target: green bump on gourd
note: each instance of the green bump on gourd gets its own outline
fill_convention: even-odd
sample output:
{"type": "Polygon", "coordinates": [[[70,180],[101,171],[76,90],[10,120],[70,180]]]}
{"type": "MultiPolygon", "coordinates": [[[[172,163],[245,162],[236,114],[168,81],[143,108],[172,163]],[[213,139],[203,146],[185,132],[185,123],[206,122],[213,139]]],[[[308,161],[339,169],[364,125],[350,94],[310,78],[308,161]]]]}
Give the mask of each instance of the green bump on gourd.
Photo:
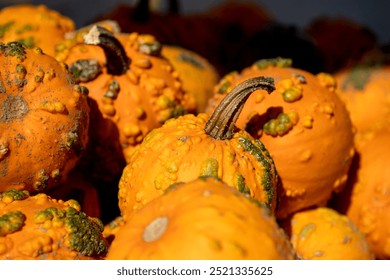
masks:
{"type": "Polygon", "coordinates": [[[266,59],[261,59],[255,62],[254,65],[259,69],[265,69],[269,67],[291,67],[292,65],[292,59],[287,58],[277,57],[278,58],[266,59]]]}
{"type": "Polygon", "coordinates": [[[0,200],[5,197],[11,197],[13,201],[14,200],[23,200],[29,197],[29,192],[25,190],[21,191],[22,190],[18,190],[14,188],[0,193],[0,200]]]}
{"type": "Polygon", "coordinates": [[[272,171],[277,172],[274,168],[274,164],[273,160],[270,156],[269,151],[265,147],[263,143],[256,139],[252,141],[248,138],[240,137],[239,140],[240,145],[244,150],[249,152],[263,167],[263,171],[262,185],[267,195],[267,203],[266,201],[267,206],[270,206],[273,200],[275,193],[273,182],[273,178],[272,171]]]}
{"type": "Polygon", "coordinates": [[[263,125],[263,131],[267,134],[273,136],[281,136],[287,134],[293,127],[296,122],[295,121],[288,113],[280,113],[277,117],[276,119],[272,119],[267,122],[263,125]]]}
{"type": "Polygon", "coordinates": [[[250,189],[245,183],[245,179],[242,174],[237,173],[236,176],[236,182],[237,188],[240,193],[246,194],[250,194],[250,189]]]}
{"type": "Polygon", "coordinates": [[[6,44],[2,43],[0,43],[0,53],[5,56],[7,56],[16,57],[21,63],[26,57],[26,55],[25,48],[22,43],[18,42],[10,42],[6,44]]]}
{"type": "Polygon", "coordinates": [[[23,227],[26,217],[22,212],[18,211],[12,211],[0,216],[0,237],[3,237],[19,230],[23,227]]]}
{"type": "Polygon", "coordinates": [[[208,159],[202,163],[199,176],[202,177],[206,176],[207,177],[214,177],[218,178],[218,171],[219,165],[218,161],[214,158],[210,158],[208,159]]]}
{"type": "Polygon", "coordinates": [[[68,207],[65,209],[59,209],[55,207],[50,207],[37,213],[34,218],[34,223],[43,223],[49,220],[56,220],[64,222],[69,231],[69,243],[72,250],[76,251],[85,256],[95,256],[105,254],[108,249],[108,245],[102,237],[101,233],[104,231],[104,224],[97,218],[88,217],[83,211],[79,211],[72,207],[68,207]]]}

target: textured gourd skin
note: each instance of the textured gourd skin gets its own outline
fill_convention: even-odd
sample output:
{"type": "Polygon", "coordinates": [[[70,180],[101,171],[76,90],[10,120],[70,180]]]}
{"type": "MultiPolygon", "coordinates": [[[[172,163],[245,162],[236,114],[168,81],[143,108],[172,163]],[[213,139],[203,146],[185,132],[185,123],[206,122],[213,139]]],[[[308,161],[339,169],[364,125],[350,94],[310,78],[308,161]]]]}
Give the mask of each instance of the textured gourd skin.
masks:
{"type": "Polygon", "coordinates": [[[356,147],[357,151],[356,164],[352,164],[351,175],[346,191],[342,193],[338,199],[338,206],[357,226],[365,235],[371,249],[378,259],[390,259],[390,230],[388,224],[390,216],[390,201],[389,197],[390,187],[389,156],[389,150],[388,145],[390,138],[389,121],[382,123],[381,127],[375,130],[358,133],[356,137],[356,147]]]}
{"type": "Polygon", "coordinates": [[[153,199],[162,194],[174,182],[187,182],[195,179],[200,176],[211,175],[218,177],[228,184],[267,204],[274,211],[276,206],[276,192],[278,180],[276,171],[273,161],[260,141],[256,142],[250,135],[243,131],[236,132],[231,140],[217,140],[205,133],[204,128],[209,116],[205,114],[194,115],[189,114],[167,121],[162,127],[155,129],[146,136],[142,144],[136,147],[123,173],[119,183],[119,206],[124,219],[134,210],[140,208],[153,199]]]}
{"type": "Polygon", "coordinates": [[[201,178],[187,183],[173,185],[161,196],[155,199],[133,214],[130,219],[120,226],[110,247],[106,259],[246,259],[294,259],[295,255],[287,236],[279,226],[268,208],[215,178],[201,178]]]}
{"type": "Polygon", "coordinates": [[[170,45],[164,45],[162,49],[162,55],[168,59],[178,73],[183,85],[183,89],[194,97],[196,104],[196,109],[199,114],[205,112],[209,99],[213,94],[214,85],[216,86],[220,78],[220,76],[216,69],[207,59],[192,51],[178,46],[170,45]]]}
{"type": "Polygon", "coordinates": [[[54,199],[43,193],[38,194],[31,196],[26,191],[22,192],[14,189],[6,192],[0,193],[0,259],[4,260],[9,259],[36,260],[58,260],[101,259],[104,257],[108,249],[108,242],[102,237],[103,225],[97,218],[88,216],[80,210],[80,206],[76,200],[69,200],[66,201],[54,199]]]}
{"type": "Polygon", "coordinates": [[[119,40],[125,50],[127,56],[130,60],[129,69],[122,74],[109,74],[106,65],[107,59],[102,49],[98,46],[86,44],[82,42],[76,42],[68,48],[59,53],[56,57],[71,66],[78,60],[97,59],[101,71],[96,77],[79,83],[88,87],[90,91],[89,97],[92,101],[92,113],[94,118],[91,122],[94,149],[93,153],[99,156],[95,159],[101,177],[107,172],[109,178],[113,174],[120,174],[122,170],[122,165],[117,166],[123,156],[126,161],[133,147],[141,143],[146,134],[152,129],[160,126],[167,119],[182,114],[187,110],[190,111],[195,110],[195,102],[183,91],[181,81],[171,64],[158,53],[154,54],[148,54],[140,49],[159,45],[153,36],[134,33],[115,33],[115,37],[119,40]]]}
{"type": "Polygon", "coordinates": [[[383,121],[390,118],[390,87],[389,83],[390,75],[390,65],[371,65],[359,64],[354,67],[343,69],[334,74],[334,76],[338,84],[338,94],[345,104],[350,114],[351,120],[357,131],[365,131],[374,129],[383,121]]]}
{"type": "Polygon", "coordinates": [[[0,44],[0,141],[0,191],[15,188],[32,192],[43,191],[58,185],[66,179],[67,175],[77,164],[85,149],[88,141],[89,115],[89,106],[87,98],[88,90],[75,84],[65,65],[56,61],[53,57],[46,55],[38,48],[28,49],[17,43],[0,44]]]}
{"type": "Polygon", "coordinates": [[[291,242],[296,252],[301,259],[320,260],[370,260],[374,259],[374,255],[371,251],[364,235],[354,223],[346,216],[330,208],[324,207],[318,207],[318,208],[299,211],[293,214],[289,219],[288,223],[291,228],[291,242]]]}
{"type": "Polygon", "coordinates": [[[64,39],[66,33],[74,31],[75,27],[73,20],[61,14],[55,10],[50,9],[44,5],[21,4],[17,5],[8,6],[0,10],[0,41],[5,42],[19,41],[30,47],[39,47],[44,50],[44,52],[50,55],[54,55],[55,51],[55,45],[59,42],[64,39]]]}
{"type": "Polygon", "coordinates": [[[263,142],[273,158],[281,180],[282,191],[280,197],[280,206],[277,212],[278,218],[284,218],[298,210],[315,205],[325,205],[331,196],[332,192],[340,190],[344,187],[352,158],[354,154],[353,129],[349,115],[343,103],[334,91],[336,85],[334,79],[329,75],[321,73],[317,75],[292,67],[288,60],[278,58],[274,60],[265,60],[244,69],[240,73],[234,72],[223,77],[218,86],[206,112],[212,111],[233,85],[250,77],[259,76],[269,76],[275,79],[276,90],[273,94],[268,95],[261,91],[254,92],[246,102],[237,122],[237,127],[247,130],[253,136],[263,142]],[[277,120],[278,115],[283,117],[277,120]]]}

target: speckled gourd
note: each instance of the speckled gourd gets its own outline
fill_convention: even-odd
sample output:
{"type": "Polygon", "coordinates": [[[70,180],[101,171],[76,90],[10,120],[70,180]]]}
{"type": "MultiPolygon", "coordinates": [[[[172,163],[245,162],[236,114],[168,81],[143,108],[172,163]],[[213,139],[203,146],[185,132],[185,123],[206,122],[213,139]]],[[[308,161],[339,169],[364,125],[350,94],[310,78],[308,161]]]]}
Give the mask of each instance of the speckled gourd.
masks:
{"type": "Polygon", "coordinates": [[[162,50],[162,55],[168,59],[178,73],[183,85],[184,90],[193,96],[196,104],[196,112],[201,113],[205,112],[209,98],[211,98],[213,94],[213,89],[217,84],[220,78],[220,76],[215,67],[205,58],[193,51],[179,46],[171,45],[163,45],[162,50]]]}
{"type": "Polygon", "coordinates": [[[57,43],[63,40],[67,33],[75,30],[75,24],[73,20],[55,10],[51,9],[44,5],[25,4],[9,5],[0,10],[0,41],[4,43],[17,41],[23,44],[28,48],[39,47],[47,54],[54,56],[55,52],[55,47],[57,43]]]}
{"type": "Polygon", "coordinates": [[[91,120],[93,148],[92,153],[98,156],[94,159],[97,174],[120,174],[124,166],[123,162],[131,152],[133,147],[141,143],[146,134],[152,129],[160,126],[169,118],[184,114],[185,112],[195,110],[195,102],[183,90],[179,76],[167,59],[161,57],[161,45],[152,35],[133,33],[113,33],[101,26],[95,24],[83,38],[83,42],[78,42],[58,53],[56,57],[69,65],[70,70],[80,84],[88,87],[90,91],[91,107],[93,119],[91,120]]]}
{"type": "Polygon", "coordinates": [[[273,80],[265,77],[258,77],[245,81],[236,87],[219,106],[211,116],[204,114],[193,115],[189,114],[168,120],[162,127],[154,129],[147,135],[142,143],[136,147],[123,171],[119,184],[119,207],[124,220],[135,210],[141,208],[153,199],[161,195],[172,184],[178,182],[187,182],[195,179],[200,176],[215,176],[237,189],[266,204],[273,212],[276,207],[278,178],[274,163],[268,152],[260,141],[253,139],[246,131],[236,129],[235,122],[245,101],[254,90],[261,89],[271,92],[273,88],[273,80]]]}
{"type": "Polygon", "coordinates": [[[338,84],[338,88],[337,93],[345,104],[350,114],[351,120],[357,131],[361,132],[373,129],[385,120],[390,118],[390,87],[389,83],[390,75],[390,64],[377,63],[371,64],[362,62],[351,68],[345,68],[335,73],[334,76],[338,84]]]}
{"type": "Polygon", "coordinates": [[[227,259],[235,260],[254,259],[295,259],[295,253],[284,231],[279,227],[274,216],[265,205],[253,199],[213,177],[205,177],[184,183],[178,183],[171,186],[161,195],[133,214],[125,223],[120,226],[115,235],[106,258],[110,260],[121,259],[144,260],[171,259],[178,260],[201,259],[212,259],[216,260],[227,259]]]}
{"type": "Polygon", "coordinates": [[[102,222],[97,218],[88,216],[80,210],[80,206],[77,201],[73,200],[66,201],[54,199],[43,193],[37,194],[32,196],[26,191],[20,191],[12,189],[7,191],[0,193],[0,259],[5,260],[59,260],[102,259],[105,255],[108,249],[108,242],[102,237],[103,226],[102,222]]]}
{"type": "Polygon", "coordinates": [[[233,72],[222,78],[215,90],[214,96],[210,101],[207,112],[211,112],[234,86],[249,78],[259,76],[269,76],[274,78],[276,90],[273,94],[267,95],[260,91],[254,92],[245,104],[237,121],[237,127],[247,131],[255,138],[263,142],[275,162],[281,182],[280,205],[277,212],[278,218],[284,218],[298,210],[313,206],[324,206],[330,198],[333,192],[341,190],[345,185],[348,175],[348,171],[354,154],[353,129],[349,115],[344,104],[335,92],[336,86],[336,81],[330,74],[322,73],[315,75],[303,70],[292,67],[292,60],[283,58],[261,60],[239,72],[233,72]]]}
{"type": "Polygon", "coordinates": [[[290,227],[290,239],[294,249],[301,259],[312,260],[373,260],[375,257],[369,246],[367,241],[363,233],[347,216],[342,214],[331,208],[325,207],[318,207],[311,209],[307,209],[296,212],[288,219],[287,226],[290,227]]]}
{"type": "Polygon", "coordinates": [[[6,44],[0,43],[0,188],[0,192],[13,188],[32,192],[45,191],[62,183],[70,172],[79,161],[88,143],[89,113],[89,105],[87,100],[88,88],[75,84],[65,65],[57,61],[51,56],[44,54],[40,48],[29,49],[16,42],[11,42],[6,44]]]}
{"type": "Polygon", "coordinates": [[[356,143],[357,155],[351,169],[351,180],[348,181],[347,189],[339,195],[337,207],[350,218],[365,235],[371,249],[378,259],[390,259],[390,230],[388,223],[390,216],[390,200],[389,196],[390,188],[390,181],[389,156],[390,152],[389,145],[390,138],[389,119],[376,129],[358,133],[356,137],[356,143]]]}

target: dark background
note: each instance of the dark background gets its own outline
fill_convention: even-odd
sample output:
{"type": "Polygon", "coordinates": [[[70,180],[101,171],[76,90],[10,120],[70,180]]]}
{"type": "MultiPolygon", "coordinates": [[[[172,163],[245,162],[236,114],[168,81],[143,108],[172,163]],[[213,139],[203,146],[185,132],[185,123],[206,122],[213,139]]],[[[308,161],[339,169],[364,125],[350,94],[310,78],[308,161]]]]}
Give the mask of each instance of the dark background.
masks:
{"type": "MultiPolygon", "coordinates": [[[[293,24],[299,27],[303,27],[316,17],[321,16],[344,16],[356,21],[366,26],[376,33],[380,42],[385,43],[390,42],[390,34],[389,30],[390,24],[390,0],[384,0],[292,0],[251,0],[261,5],[280,22],[288,24],[293,24]]],[[[0,0],[0,8],[12,4],[23,3],[44,4],[51,8],[55,9],[74,20],[79,27],[86,22],[92,21],[95,17],[112,9],[119,3],[123,3],[134,4],[137,0],[24,0],[0,0]]],[[[225,1],[223,0],[180,0],[181,11],[186,14],[202,12],[225,1]]],[[[164,1],[159,2],[164,3],[164,1]]]]}

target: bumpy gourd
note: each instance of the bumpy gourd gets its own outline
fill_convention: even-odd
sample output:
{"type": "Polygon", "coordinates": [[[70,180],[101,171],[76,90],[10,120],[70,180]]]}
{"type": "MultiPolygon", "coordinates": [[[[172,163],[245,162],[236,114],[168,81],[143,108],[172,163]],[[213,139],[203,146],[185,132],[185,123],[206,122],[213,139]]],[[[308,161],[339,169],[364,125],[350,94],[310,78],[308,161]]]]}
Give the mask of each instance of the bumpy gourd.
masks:
{"type": "Polygon", "coordinates": [[[235,122],[245,101],[252,92],[257,89],[263,89],[269,92],[273,91],[273,80],[265,77],[257,77],[244,82],[236,87],[220,105],[210,117],[205,114],[188,114],[169,120],[161,127],[151,131],[140,145],[135,148],[124,170],[119,183],[119,207],[124,220],[136,209],[140,208],[153,199],[161,195],[172,184],[176,182],[187,182],[195,179],[200,176],[215,176],[244,193],[267,204],[273,212],[276,207],[276,194],[278,179],[274,163],[267,150],[261,142],[254,139],[246,132],[235,128],[235,122]]]}
{"type": "Polygon", "coordinates": [[[15,189],[0,193],[0,259],[46,260],[61,259],[73,260],[82,259],[102,259],[105,255],[108,249],[108,242],[102,237],[103,226],[102,222],[97,218],[88,216],[81,210],[77,201],[73,200],[64,201],[54,199],[43,193],[32,196],[26,191],[19,191],[15,189]]]}
{"type": "Polygon", "coordinates": [[[389,83],[390,75],[390,64],[367,64],[361,63],[355,66],[338,71],[334,76],[338,84],[338,88],[337,93],[346,105],[350,115],[353,124],[358,131],[364,131],[373,129],[385,120],[390,118],[390,87],[389,83]]]}
{"type": "Polygon", "coordinates": [[[184,183],[179,183],[169,187],[162,196],[155,199],[133,214],[130,219],[120,226],[112,242],[106,259],[235,259],[294,259],[295,255],[287,236],[277,223],[274,216],[270,213],[269,208],[241,193],[235,189],[212,177],[205,177],[184,183]]]}
{"type": "Polygon", "coordinates": [[[0,185],[0,191],[15,188],[32,192],[43,191],[58,185],[66,179],[68,173],[74,168],[85,150],[88,140],[89,114],[89,107],[87,99],[88,89],[75,84],[65,65],[57,61],[52,57],[43,53],[41,49],[37,48],[29,49],[16,42],[6,44],[0,43],[0,185]]]}
{"type": "Polygon", "coordinates": [[[213,90],[220,78],[219,74],[214,66],[205,58],[193,51],[178,46],[170,45],[163,45],[162,50],[162,55],[168,59],[178,73],[183,85],[183,89],[187,92],[192,95],[196,103],[196,112],[201,113],[205,111],[209,100],[213,94],[213,90]]]}
{"type": "Polygon", "coordinates": [[[353,129],[349,115],[343,103],[335,92],[336,83],[333,77],[328,74],[322,73],[315,75],[301,69],[293,68],[291,59],[276,58],[261,60],[244,69],[240,73],[234,72],[226,75],[215,89],[215,95],[210,101],[208,112],[212,111],[231,88],[246,79],[257,76],[269,76],[275,79],[275,92],[271,95],[267,95],[260,91],[254,92],[247,101],[237,121],[237,126],[247,131],[254,137],[262,141],[274,160],[281,180],[280,206],[278,210],[277,216],[283,218],[296,211],[314,205],[325,205],[334,191],[341,190],[345,184],[349,167],[354,153],[353,134],[353,129]]]}
{"type": "Polygon", "coordinates": [[[289,218],[287,223],[291,230],[291,242],[295,251],[300,258],[310,260],[370,260],[374,259],[374,255],[369,248],[368,243],[364,235],[354,223],[346,216],[330,208],[324,207],[318,207],[318,208],[302,210],[295,213],[289,218]]]}
{"type": "Polygon", "coordinates": [[[113,33],[98,25],[94,25],[84,37],[84,42],[79,42],[62,52],[57,54],[57,58],[67,63],[79,84],[89,87],[93,119],[91,120],[93,145],[93,154],[98,155],[93,160],[98,174],[120,174],[124,166],[123,161],[136,145],[141,143],[146,134],[152,129],[161,126],[167,119],[183,114],[187,111],[195,110],[195,102],[182,90],[182,84],[172,66],[166,59],[161,56],[161,45],[153,36],[135,33],[113,33]]]}
{"type": "Polygon", "coordinates": [[[62,40],[63,40],[67,32],[72,32],[75,28],[75,24],[73,20],[61,14],[55,10],[49,8],[44,5],[21,4],[17,5],[8,6],[0,10],[0,41],[5,43],[14,41],[18,41],[25,45],[27,48],[40,47],[46,53],[53,56],[55,52],[55,45],[62,40]]]}
{"type": "Polygon", "coordinates": [[[388,222],[390,218],[390,200],[389,196],[390,188],[390,179],[389,164],[390,152],[389,148],[390,138],[389,120],[380,127],[374,130],[358,133],[356,137],[356,147],[357,151],[356,164],[353,164],[351,170],[351,180],[348,180],[348,185],[345,191],[338,196],[338,206],[357,226],[365,235],[371,249],[378,259],[390,259],[390,228],[388,222]]]}

